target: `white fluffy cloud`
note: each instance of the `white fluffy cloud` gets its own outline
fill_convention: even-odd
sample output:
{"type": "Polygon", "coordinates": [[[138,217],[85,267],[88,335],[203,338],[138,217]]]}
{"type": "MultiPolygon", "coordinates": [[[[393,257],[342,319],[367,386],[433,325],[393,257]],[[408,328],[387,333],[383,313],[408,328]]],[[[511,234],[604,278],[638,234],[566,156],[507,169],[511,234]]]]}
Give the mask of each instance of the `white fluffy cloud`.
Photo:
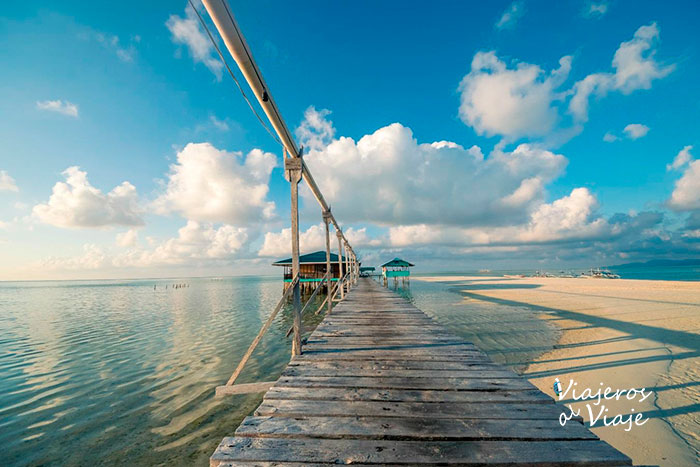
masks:
{"type": "Polygon", "coordinates": [[[295,133],[298,139],[304,142],[306,149],[313,149],[318,150],[322,149],[331,142],[335,134],[335,129],[331,121],[326,118],[331,112],[328,109],[316,110],[314,106],[309,106],[304,113],[304,119],[301,124],[296,130],[295,133]]]}
{"type": "Polygon", "coordinates": [[[675,186],[668,204],[673,209],[679,211],[685,211],[700,210],[700,160],[693,160],[690,151],[693,146],[686,146],[676,157],[673,162],[668,168],[677,170],[685,166],[685,169],[680,179],[676,181],[675,186]]]}
{"type": "Polygon", "coordinates": [[[18,192],[19,190],[14,179],[4,170],[0,170],[0,191],[9,191],[18,192]]]}
{"type": "MultiPolygon", "coordinates": [[[[258,253],[259,256],[270,257],[289,256],[291,253],[291,229],[287,228],[277,232],[269,232],[265,235],[263,244],[258,253]]],[[[325,225],[321,223],[309,227],[306,231],[300,232],[300,249],[303,254],[309,253],[320,250],[325,250],[325,225]]],[[[343,231],[345,236],[354,248],[366,246],[378,246],[381,241],[369,237],[365,228],[356,229],[352,228],[348,228],[343,231]]],[[[337,237],[331,226],[330,236],[331,234],[331,251],[337,253],[337,237]]]]}
{"type": "Polygon", "coordinates": [[[122,183],[106,194],[91,185],[87,178],[87,173],[81,170],[76,165],[65,170],[63,174],[66,178],[66,182],[59,182],[55,184],[48,202],[34,206],[33,215],[41,221],[55,226],[69,228],[97,228],[117,225],[134,226],[142,225],[141,212],[138,205],[138,195],[135,187],[127,181],[122,183]]]}
{"type": "MultiPolygon", "coordinates": [[[[644,137],[648,133],[650,129],[648,126],[641,124],[628,124],[623,128],[624,137],[628,139],[635,140],[644,137]]],[[[608,132],[604,135],[603,140],[610,143],[618,141],[622,138],[610,132],[608,132]]]]}
{"type": "MultiPolygon", "coordinates": [[[[372,222],[382,225],[429,223],[464,225],[481,225],[516,222],[525,218],[543,199],[543,186],[562,172],[567,163],[566,157],[523,143],[510,152],[504,152],[497,148],[486,159],[477,146],[466,149],[452,142],[441,141],[429,144],[420,144],[414,138],[410,129],[397,122],[363,137],[356,143],[352,138],[340,137],[321,150],[311,150],[306,157],[306,161],[329,203],[340,219],[350,222],[372,222]]],[[[303,188],[304,197],[314,206],[310,192],[303,188]]]]}
{"type": "Polygon", "coordinates": [[[623,130],[629,139],[635,140],[645,136],[650,129],[648,126],[641,124],[628,124],[623,130]]]}
{"type": "Polygon", "coordinates": [[[147,268],[178,265],[183,266],[205,265],[220,262],[230,264],[248,243],[248,229],[226,225],[216,227],[212,224],[189,221],[179,230],[176,236],[160,242],[155,241],[151,248],[143,248],[138,245],[136,231],[130,230],[117,236],[117,244],[122,248],[116,252],[107,248],[93,244],[84,245],[82,254],[70,257],[53,256],[44,259],[35,266],[40,270],[113,270],[133,268],[147,268]]]}
{"type": "Polygon", "coordinates": [[[274,216],[275,204],[268,199],[270,173],[277,163],[275,155],[254,149],[245,156],[239,152],[227,152],[216,148],[208,143],[190,143],[177,154],[177,162],[171,165],[164,192],[153,203],[156,212],[163,215],[174,211],[188,219],[199,221],[245,225],[251,222],[269,220],[274,216]]]}
{"type": "Polygon", "coordinates": [[[223,63],[214,55],[215,51],[211,42],[201,27],[195,13],[189,5],[185,8],[185,18],[175,15],[171,15],[167,21],[166,25],[172,36],[173,43],[184,44],[188,49],[190,54],[195,62],[202,63],[220,80],[222,76],[223,63]]]}
{"type": "Polygon", "coordinates": [[[79,114],[78,106],[66,100],[47,100],[45,101],[37,101],[36,105],[38,109],[43,110],[59,113],[68,116],[77,118],[79,114]]]}
{"type": "Polygon", "coordinates": [[[135,229],[129,229],[128,231],[121,233],[117,234],[115,242],[118,246],[122,247],[129,248],[137,246],[138,242],[138,231],[135,229]]]}
{"type": "Polygon", "coordinates": [[[525,11],[525,5],[523,0],[517,0],[509,5],[495,25],[496,29],[508,29],[513,28],[519,19],[524,15],[525,11]]]}
{"type": "Polygon", "coordinates": [[[609,232],[609,225],[605,220],[594,215],[597,205],[597,199],[585,188],[575,188],[570,194],[551,203],[542,203],[532,212],[527,222],[519,225],[488,227],[461,227],[423,224],[392,227],[389,233],[391,246],[404,247],[434,243],[453,245],[509,245],[558,242],[568,240],[590,239],[609,232]]]}
{"type": "Polygon", "coordinates": [[[628,94],[641,89],[650,89],[653,81],[664,77],[673,71],[674,65],[662,66],[654,58],[656,52],[655,47],[658,42],[660,34],[656,22],[640,27],[634,34],[632,40],[621,43],[614,55],[612,65],[615,71],[611,73],[606,72],[591,74],[575,84],[574,93],[569,105],[569,110],[578,120],[583,121],[587,120],[588,114],[588,106],[591,94],[601,98],[611,91],[618,91],[624,94],[628,94]]]}
{"type": "Polygon", "coordinates": [[[692,155],[690,152],[694,146],[689,145],[686,146],[677,154],[672,163],[667,165],[667,170],[678,170],[689,162],[693,159],[692,155]]]}
{"type": "Polygon", "coordinates": [[[151,250],[135,250],[126,255],[116,257],[114,263],[117,267],[132,266],[148,266],[166,264],[179,264],[210,260],[229,260],[234,259],[237,253],[246,245],[249,238],[248,229],[225,224],[217,227],[210,223],[202,223],[190,220],[185,226],[178,230],[178,236],[168,239],[151,250]]]}
{"type": "Polygon", "coordinates": [[[571,56],[565,56],[560,59],[558,68],[547,74],[538,66],[521,62],[511,69],[492,52],[479,52],[473,57],[470,73],[463,78],[459,86],[460,100],[459,115],[466,124],[473,127],[478,134],[499,135],[515,139],[525,136],[543,136],[550,132],[558,120],[558,111],[552,104],[563,97],[555,91],[566,79],[571,68],[571,56]]]}

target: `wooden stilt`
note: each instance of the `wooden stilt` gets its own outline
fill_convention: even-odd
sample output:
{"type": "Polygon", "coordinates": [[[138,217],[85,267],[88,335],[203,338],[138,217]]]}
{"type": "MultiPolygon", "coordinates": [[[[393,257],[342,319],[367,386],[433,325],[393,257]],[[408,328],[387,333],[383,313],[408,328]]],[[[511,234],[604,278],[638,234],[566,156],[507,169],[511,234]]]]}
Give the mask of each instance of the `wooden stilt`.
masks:
{"type": "Polygon", "coordinates": [[[339,274],[338,278],[339,282],[341,300],[344,299],[345,293],[345,288],[344,284],[340,284],[344,274],[343,262],[342,233],[340,230],[336,230],[336,233],[338,241],[338,258],[339,274]]]}
{"type": "MultiPolygon", "coordinates": [[[[298,202],[298,185],[301,179],[302,171],[302,162],[301,157],[287,157],[285,160],[285,169],[287,172],[291,187],[291,226],[292,248],[292,276],[296,277],[300,271],[299,248],[299,225],[298,202]]],[[[293,307],[294,313],[293,317],[294,333],[292,345],[292,355],[301,355],[301,294],[299,282],[294,282],[293,299],[293,307]]]]}
{"type": "Polygon", "coordinates": [[[330,210],[323,212],[323,217],[325,228],[326,259],[326,266],[327,278],[326,282],[327,292],[327,314],[330,314],[332,311],[332,300],[330,299],[332,292],[332,281],[330,249],[330,225],[331,215],[330,210]]]}

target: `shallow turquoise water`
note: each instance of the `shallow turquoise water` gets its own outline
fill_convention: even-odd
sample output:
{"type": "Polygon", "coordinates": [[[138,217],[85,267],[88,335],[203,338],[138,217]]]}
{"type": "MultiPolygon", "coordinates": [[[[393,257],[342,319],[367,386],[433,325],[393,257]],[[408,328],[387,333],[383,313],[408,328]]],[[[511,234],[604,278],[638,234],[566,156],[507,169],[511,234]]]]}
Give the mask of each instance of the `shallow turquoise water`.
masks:
{"type": "MultiPolygon", "coordinates": [[[[242,277],[221,279],[0,283],[0,465],[150,465],[164,463],[171,465],[207,465],[209,456],[223,437],[232,434],[240,420],[258,405],[261,394],[214,399],[214,387],[225,382],[282,293],[280,278],[242,277]],[[173,283],[187,283],[190,287],[173,289],[173,283]]],[[[497,361],[520,367],[550,347],[556,340],[555,332],[535,316],[535,311],[464,299],[464,284],[412,281],[410,288],[396,290],[454,332],[475,343],[497,361]]],[[[291,341],[283,336],[292,322],[289,308],[279,315],[246,368],[240,382],[275,379],[289,359],[291,341]]]]}

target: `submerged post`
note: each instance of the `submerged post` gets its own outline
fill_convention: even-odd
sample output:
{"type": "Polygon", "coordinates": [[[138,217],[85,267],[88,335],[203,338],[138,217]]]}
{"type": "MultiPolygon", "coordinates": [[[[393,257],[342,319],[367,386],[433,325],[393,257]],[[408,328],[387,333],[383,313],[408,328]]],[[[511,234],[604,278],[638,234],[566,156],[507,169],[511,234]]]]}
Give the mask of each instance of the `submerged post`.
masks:
{"type": "Polygon", "coordinates": [[[341,300],[344,299],[345,292],[344,291],[344,285],[345,284],[341,283],[343,276],[343,260],[342,237],[342,232],[337,229],[336,234],[338,242],[338,255],[339,277],[339,283],[338,285],[340,289],[341,300]]]}
{"type": "Polygon", "coordinates": [[[330,314],[332,310],[332,276],[331,272],[330,239],[330,227],[329,227],[331,216],[330,210],[326,210],[328,211],[323,211],[323,219],[325,227],[326,258],[326,269],[327,277],[326,281],[327,289],[327,314],[330,314]]]}
{"type": "MultiPolygon", "coordinates": [[[[293,280],[299,275],[300,271],[299,248],[299,225],[298,202],[298,185],[301,179],[302,173],[302,161],[301,157],[285,157],[284,161],[286,170],[291,187],[291,227],[292,249],[292,274],[293,280]]],[[[301,312],[300,281],[293,281],[293,323],[294,335],[292,345],[292,355],[301,355],[301,312]]]]}

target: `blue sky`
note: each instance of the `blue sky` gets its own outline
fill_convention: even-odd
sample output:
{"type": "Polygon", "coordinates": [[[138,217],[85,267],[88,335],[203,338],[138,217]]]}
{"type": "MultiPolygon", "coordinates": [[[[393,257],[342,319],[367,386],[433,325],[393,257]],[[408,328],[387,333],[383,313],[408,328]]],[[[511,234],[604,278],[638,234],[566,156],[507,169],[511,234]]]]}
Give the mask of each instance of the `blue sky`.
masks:
{"type": "MultiPolygon", "coordinates": [[[[287,122],[310,151],[306,160],[367,264],[401,254],[428,270],[540,267],[584,267],[656,258],[686,258],[700,255],[700,164],[697,160],[700,108],[697,2],[549,1],[449,2],[434,4],[395,2],[229,2],[287,122]]],[[[259,124],[220,65],[185,2],[10,2],[0,16],[1,59],[0,90],[0,237],[0,279],[159,276],[272,272],[267,265],[287,250],[288,186],[281,173],[281,150],[259,124]]],[[[303,220],[305,251],[320,248],[319,212],[306,193],[303,220]]]]}

